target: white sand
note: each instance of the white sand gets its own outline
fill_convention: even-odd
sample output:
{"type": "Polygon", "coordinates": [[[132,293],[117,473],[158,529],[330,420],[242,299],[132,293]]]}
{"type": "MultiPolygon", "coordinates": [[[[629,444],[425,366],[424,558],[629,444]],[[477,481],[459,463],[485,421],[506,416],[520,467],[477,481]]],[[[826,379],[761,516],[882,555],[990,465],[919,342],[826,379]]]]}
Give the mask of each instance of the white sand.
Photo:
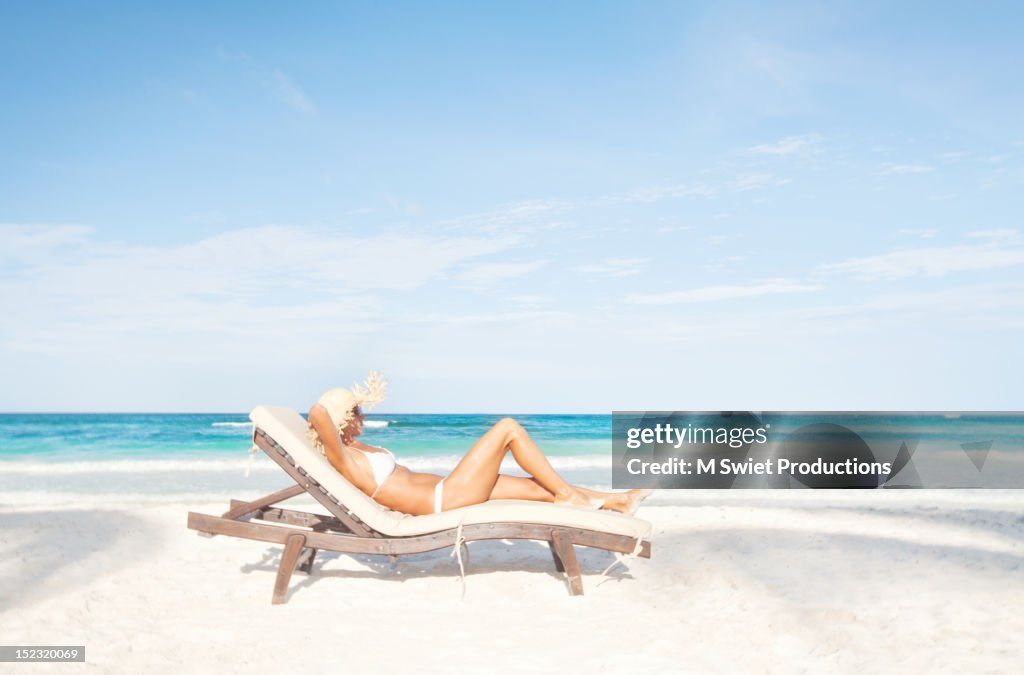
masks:
{"type": "Polygon", "coordinates": [[[634,672],[643,668],[691,672],[1019,672],[1024,659],[1024,497],[1007,492],[733,493],[688,492],[656,497],[639,514],[655,523],[653,559],[630,561],[599,585],[598,573],[613,559],[609,553],[580,548],[586,596],[570,598],[545,545],[532,542],[473,542],[464,601],[456,562],[447,551],[406,557],[392,570],[387,558],[320,553],[312,577],[296,571],[286,605],[271,606],[270,597],[281,546],[224,537],[204,538],[185,528],[187,509],[219,514],[226,504],[148,505],[135,512],[123,505],[70,509],[23,507],[0,509],[0,633],[4,644],[86,644],[87,663],[7,666],[3,672],[179,673],[184,672],[490,672],[561,671],[634,672]]]}

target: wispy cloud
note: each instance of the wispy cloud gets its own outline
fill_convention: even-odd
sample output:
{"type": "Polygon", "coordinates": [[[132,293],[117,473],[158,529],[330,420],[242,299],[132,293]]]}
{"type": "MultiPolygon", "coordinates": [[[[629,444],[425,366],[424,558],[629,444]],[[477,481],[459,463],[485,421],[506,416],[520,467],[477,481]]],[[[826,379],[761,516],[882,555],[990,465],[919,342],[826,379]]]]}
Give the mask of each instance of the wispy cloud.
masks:
{"type": "Polygon", "coordinates": [[[236,359],[285,343],[308,354],[328,355],[349,337],[372,331],[385,319],[381,303],[383,294],[413,291],[472,259],[509,250],[519,242],[514,237],[455,237],[396,231],[369,236],[346,236],[315,228],[288,226],[247,227],[182,244],[163,246],[130,244],[102,240],[79,228],[36,226],[6,226],[0,229],[0,248],[7,260],[0,281],[0,311],[7,319],[0,327],[0,343],[7,348],[81,354],[116,349],[127,357],[156,353],[178,360],[236,359]]]}
{"type": "Polygon", "coordinates": [[[898,234],[902,235],[927,239],[934,237],[939,232],[938,228],[902,228],[898,230],[898,234]]]}
{"type": "Polygon", "coordinates": [[[741,191],[753,190],[784,185],[792,181],[789,178],[781,177],[771,173],[755,173],[738,176],[735,181],[735,187],[741,191]]]}
{"type": "Polygon", "coordinates": [[[313,114],[317,113],[317,107],[301,87],[283,72],[280,68],[272,67],[259,62],[244,51],[234,51],[229,49],[219,48],[216,53],[223,60],[241,65],[247,78],[259,84],[274,95],[280,102],[289,107],[305,114],[313,114]]]}
{"type": "Polygon", "coordinates": [[[829,319],[846,316],[878,317],[884,314],[893,314],[905,317],[916,312],[936,316],[941,312],[958,311],[977,320],[984,316],[988,322],[999,323],[1004,320],[1018,318],[1020,309],[1024,309],[1024,284],[1018,283],[1005,284],[982,284],[922,291],[885,292],[859,302],[834,304],[826,306],[803,308],[796,311],[802,316],[809,319],[829,319]],[[1012,315],[1007,315],[1006,310],[1014,310],[1012,315]]]}
{"type": "Polygon", "coordinates": [[[317,108],[301,88],[289,78],[280,70],[275,68],[270,72],[267,84],[282,103],[300,112],[307,114],[313,114],[317,112],[317,108]]]}
{"type": "Polygon", "coordinates": [[[650,203],[687,197],[712,197],[716,192],[710,187],[701,183],[685,183],[679,184],[645,187],[628,190],[595,200],[595,204],[650,203]]]}
{"type": "Polygon", "coordinates": [[[519,294],[504,297],[503,301],[511,305],[517,306],[524,310],[536,310],[541,308],[548,303],[549,299],[547,296],[536,294],[519,294]]]}
{"type": "Polygon", "coordinates": [[[451,277],[472,287],[485,288],[506,280],[519,278],[530,274],[546,264],[545,260],[523,262],[491,262],[477,263],[467,266],[458,272],[451,277]]]}
{"type": "Polygon", "coordinates": [[[631,204],[646,204],[686,198],[711,198],[717,193],[714,189],[700,182],[693,182],[632,188],[608,194],[572,199],[549,198],[524,200],[501,205],[493,209],[445,221],[440,226],[450,229],[471,228],[487,232],[513,232],[519,234],[526,234],[542,230],[563,228],[568,226],[567,218],[573,213],[588,209],[631,204]]]}
{"type": "Polygon", "coordinates": [[[747,259],[747,255],[728,255],[715,259],[709,260],[702,266],[708,270],[715,271],[735,266],[738,263],[747,259]]]}
{"type": "Polygon", "coordinates": [[[730,241],[742,236],[741,234],[731,233],[718,233],[706,235],[703,239],[703,241],[710,246],[720,246],[729,242],[730,241]]]}
{"type": "Polygon", "coordinates": [[[636,275],[641,271],[639,268],[650,260],[646,258],[606,258],[600,262],[574,267],[576,271],[597,276],[614,277],[622,277],[636,275]]]}
{"type": "Polygon", "coordinates": [[[1021,241],[1020,233],[1016,230],[1005,228],[999,229],[977,230],[967,233],[967,238],[988,240],[993,243],[1015,244],[1021,241]]]}
{"type": "Polygon", "coordinates": [[[81,225],[51,225],[44,227],[16,224],[0,224],[0,262],[12,261],[22,263],[43,262],[51,258],[56,251],[80,245],[87,241],[93,232],[93,228],[81,225]]]}
{"type": "Polygon", "coordinates": [[[821,141],[821,136],[815,133],[788,136],[776,142],[756,145],[749,149],[754,154],[782,156],[788,156],[808,154],[814,150],[821,141]]]}
{"type": "Polygon", "coordinates": [[[507,233],[526,234],[550,227],[563,214],[575,208],[575,204],[569,200],[553,199],[534,199],[502,204],[492,209],[447,220],[439,224],[442,229],[457,230],[471,229],[488,233],[507,233]]]}
{"type": "Polygon", "coordinates": [[[934,170],[933,166],[919,163],[911,164],[896,164],[886,163],[878,170],[877,174],[882,176],[903,175],[916,174],[930,172],[934,170]]]}
{"type": "Polygon", "coordinates": [[[823,289],[822,285],[782,279],[770,279],[746,285],[719,285],[653,294],[636,294],[627,296],[624,301],[629,304],[652,305],[660,305],[708,302],[786,294],[815,292],[823,289]]]}
{"type": "Polygon", "coordinates": [[[658,227],[655,231],[659,234],[666,234],[676,232],[689,231],[694,229],[694,226],[690,225],[664,225],[658,227]]]}
{"type": "Polygon", "coordinates": [[[1016,231],[1010,230],[973,231],[968,237],[984,240],[979,244],[966,244],[949,246],[906,249],[875,255],[855,258],[839,263],[821,265],[819,269],[823,272],[845,274],[861,280],[893,280],[921,276],[935,277],[957,272],[1000,268],[1024,264],[1024,248],[1016,231]]]}
{"type": "Polygon", "coordinates": [[[524,309],[517,311],[501,311],[466,313],[438,312],[411,313],[400,318],[402,323],[415,323],[428,324],[436,326],[447,325],[474,325],[531,322],[558,317],[567,317],[566,313],[558,310],[524,309]]]}

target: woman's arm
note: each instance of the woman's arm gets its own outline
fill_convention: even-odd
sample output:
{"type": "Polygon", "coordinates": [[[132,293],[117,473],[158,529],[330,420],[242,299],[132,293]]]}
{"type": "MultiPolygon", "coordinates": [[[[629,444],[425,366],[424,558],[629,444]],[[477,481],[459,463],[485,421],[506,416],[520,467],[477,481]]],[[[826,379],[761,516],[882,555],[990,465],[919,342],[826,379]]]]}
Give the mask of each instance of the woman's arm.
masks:
{"type": "Polygon", "coordinates": [[[365,480],[353,480],[362,474],[351,450],[344,447],[337,430],[326,409],[321,404],[314,404],[309,413],[309,421],[319,436],[323,444],[326,456],[331,465],[348,480],[365,492],[374,487],[365,480]]]}

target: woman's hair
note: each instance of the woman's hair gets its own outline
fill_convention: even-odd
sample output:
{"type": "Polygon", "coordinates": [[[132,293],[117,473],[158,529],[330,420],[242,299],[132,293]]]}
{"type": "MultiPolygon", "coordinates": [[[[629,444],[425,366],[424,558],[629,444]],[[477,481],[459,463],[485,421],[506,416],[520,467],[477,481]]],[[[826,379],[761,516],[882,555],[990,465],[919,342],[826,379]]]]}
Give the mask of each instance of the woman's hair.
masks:
{"type": "MultiPolygon", "coordinates": [[[[337,388],[330,389],[316,401],[326,409],[339,435],[343,436],[344,432],[354,415],[354,411],[357,406],[371,408],[384,399],[386,395],[387,382],[379,372],[371,371],[368,375],[364,385],[354,384],[351,389],[337,388]]],[[[307,438],[321,453],[325,455],[324,443],[310,421],[307,425],[307,438]]]]}

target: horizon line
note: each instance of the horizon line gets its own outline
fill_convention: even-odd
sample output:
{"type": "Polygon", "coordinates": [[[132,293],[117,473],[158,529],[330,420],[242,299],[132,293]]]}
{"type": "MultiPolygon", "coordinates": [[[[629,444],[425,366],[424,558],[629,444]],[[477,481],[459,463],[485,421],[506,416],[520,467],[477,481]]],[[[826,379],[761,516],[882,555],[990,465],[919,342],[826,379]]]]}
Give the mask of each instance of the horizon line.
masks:
{"type": "MultiPolygon", "coordinates": [[[[71,411],[66,410],[50,411],[35,411],[0,411],[0,416],[7,415],[133,415],[240,415],[249,416],[249,412],[205,411],[71,411]]],[[[366,418],[371,419],[377,417],[391,415],[504,415],[508,416],[519,415],[600,415],[604,414],[611,415],[615,411],[605,412],[547,412],[543,413],[533,412],[467,412],[425,412],[415,413],[405,412],[367,413],[366,418]]]]}

